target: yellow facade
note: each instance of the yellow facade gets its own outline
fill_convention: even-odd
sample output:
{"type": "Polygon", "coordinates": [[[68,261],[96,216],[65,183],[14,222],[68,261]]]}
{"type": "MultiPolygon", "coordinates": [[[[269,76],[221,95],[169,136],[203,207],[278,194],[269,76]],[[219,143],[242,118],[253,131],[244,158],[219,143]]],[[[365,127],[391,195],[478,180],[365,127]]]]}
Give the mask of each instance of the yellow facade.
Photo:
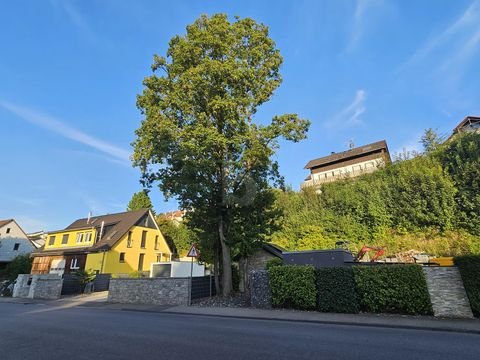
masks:
{"type": "Polygon", "coordinates": [[[135,271],[149,271],[151,263],[171,260],[171,252],[163,236],[159,230],[140,226],[133,226],[111,249],[105,252],[91,253],[87,255],[85,269],[90,270],[117,275],[122,274],[129,274],[135,271]],[[139,269],[140,254],[143,254],[143,267],[139,269]],[[146,232],[145,239],[145,246],[142,248],[142,235],[144,231],[146,232]],[[129,236],[131,241],[129,243],[129,236]]]}
{"type": "Polygon", "coordinates": [[[86,228],[84,229],[77,229],[69,231],[61,230],[63,231],[51,232],[49,233],[45,244],[45,250],[50,250],[67,248],[84,247],[89,247],[94,245],[96,234],[95,228],[86,228]],[[53,238],[53,245],[52,242],[52,236],[53,238]]]}
{"type": "Polygon", "coordinates": [[[97,249],[87,249],[94,246],[96,242],[97,232],[96,227],[89,227],[71,230],[62,230],[48,233],[47,239],[43,251],[67,250],[71,252],[77,248],[84,254],[86,253],[85,270],[91,270],[101,273],[120,275],[127,275],[136,271],[150,271],[150,264],[156,262],[163,262],[171,260],[171,252],[161,232],[156,228],[140,226],[133,226],[110,248],[107,247],[105,251],[97,249]]]}

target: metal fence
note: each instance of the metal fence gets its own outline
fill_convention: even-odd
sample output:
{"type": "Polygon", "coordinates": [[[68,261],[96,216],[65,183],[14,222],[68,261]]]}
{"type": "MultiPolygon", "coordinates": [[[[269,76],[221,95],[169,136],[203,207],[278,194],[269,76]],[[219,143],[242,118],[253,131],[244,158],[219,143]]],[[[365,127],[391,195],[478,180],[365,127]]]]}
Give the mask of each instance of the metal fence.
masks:
{"type": "Polygon", "coordinates": [[[205,276],[201,277],[193,277],[192,279],[191,300],[198,299],[208,297],[216,295],[215,280],[214,276],[205,276]]]}

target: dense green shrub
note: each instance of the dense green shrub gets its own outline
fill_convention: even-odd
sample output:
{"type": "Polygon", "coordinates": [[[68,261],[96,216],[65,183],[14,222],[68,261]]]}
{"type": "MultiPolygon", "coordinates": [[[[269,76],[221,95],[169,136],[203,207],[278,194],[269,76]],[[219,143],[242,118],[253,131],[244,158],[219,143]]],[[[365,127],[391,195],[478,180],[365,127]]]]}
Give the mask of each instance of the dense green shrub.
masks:
{"type": "Polygon", "coordinates": [[[462,278],[465,289],[467,293],[474,316],[480,317],[480,256],[461,256],[454,259],[455,263],[458,267],[462,278]]]}
{"type": "Polygon", "coordinates": [[[5,278],[11,281],[15,280],[19,274],[29,274],[31,270],[32,263],[32,259],[28,253],[24,255],[19,255],[12,259],[12,261],[6,265],[5,269],[2,270],[0,276],[5,278]]]}
{"type": "Polygon", "coordinates": [[[283,264],[283,260],[279,258],[276,257],[271,259],[266,263],[266,269],[268,270],[273,267],[278,266],[282,266],[283,264]]]}
{"type": "Polygon", "coordinates": [[[453,180],[457,191],[455,197],[457,208],[457,212],[456,217],[458,226],[463,228],[476,235],[480,235],[480,134],[476,133],[468,133],[461,135],[457,135],[453,141],[447,142],[444,148],[436,154],[441,160],[443,167],[453,180]]]}
{"type": "Polygon", "coordinates": [[[361,310],[368,312],[372,312],[416,314],[423,315],[428,314],[432,314],[432,308],[424,274],[420,266],[414,265],[390,265],[388,266],[357,266],[353,267],[354,274],[358,292],[360,297],[361,310]]]}
{"type": "Polygon", "coordinates": [[[268,270],[272,299],[272,304],[274,307],[293,308],[306,310],[315,309],[317,300],[316,277],[315,267],[309,266],[295,266],[289,265],[287,266],[277,266],[273,267],[268,270]]]}
{"type": "Polygon", "coordinates": [[[327,268],[317,269],[318,308],[319,311],[326,312],[349,313],[358,313],[359,309],[359,299],[356,288],[353,270],[351,267],[336,267],[334,268],[327,268]]]}

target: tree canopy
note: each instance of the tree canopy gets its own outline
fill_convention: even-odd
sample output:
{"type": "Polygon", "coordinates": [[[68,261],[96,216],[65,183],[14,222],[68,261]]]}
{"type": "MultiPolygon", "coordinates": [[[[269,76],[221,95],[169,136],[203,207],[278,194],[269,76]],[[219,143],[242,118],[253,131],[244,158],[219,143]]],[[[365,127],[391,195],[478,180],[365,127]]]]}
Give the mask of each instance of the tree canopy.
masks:
{"type": "Polygon", "coordinates": [[[305,138],[310,123],[294,114],[276,115],[269,123],[256,121],[255,115],[259,106],[268,101],[281,82],[280,69],[282,58],[266,27],[249,18],[235,18],[232,23],[225,14],[217,14],[210,17],[204,15],[187,27],[185,35],[172,37],[165,57],[155,55],[152,67],[153,75],[144,78],[144,90],[137,98],[137,105],[144,117],[134,142],[134,165],[141,169],[143,183],[147,186],[157,183],[162,192],[177,199],[182,209],[188,209],[189,226],[198,232],[206,253],[210,252],[216,264],[221,265],[223,294],[229,294],[232,289],[231,263],[232,249],[242,241],[241,249],[244,253],[271,231],[273,198],[270,194],[270,186],[283,184],[277,164],[272,158],[279,146],[279,137],[296,142],[305,138]]]}
{"type": "Polygon", "coordinates": [[[127,211],[133,211],[143,209],[149,209],[153,211],[153,206],[150,198],[147,191],[143,190],[140,191],[135,193],[134,193],[127,207],[127,211]]]}

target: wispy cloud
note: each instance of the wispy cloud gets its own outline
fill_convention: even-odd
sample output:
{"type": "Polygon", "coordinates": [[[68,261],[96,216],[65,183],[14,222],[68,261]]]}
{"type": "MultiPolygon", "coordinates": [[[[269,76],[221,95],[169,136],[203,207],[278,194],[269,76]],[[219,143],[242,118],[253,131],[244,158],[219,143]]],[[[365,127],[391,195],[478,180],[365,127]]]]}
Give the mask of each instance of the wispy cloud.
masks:
{"type": "Polygon", "coordinates": [[[384,4],[383,0],[357,0],[355,5],[355,9],[353,14],[352,25],[350,35],[345,51],[347,53],[353,51],[357,46],[365,32],[366,25],[368,22],[367,16],[370,10],[378,7],[384,4]]]}
{"type": "Polygon", "coordinates": [[[45,128],[62,136],[95,149],[108,155],[117,161],[119,161],[123,164],[130,165],[130,152],[122,148],[92,136],[74,128],[67,124],[63,121],[54,117],[39,112],[23,106],[16,105],[6,101],[0,100],[0,106],[19,117],[29,122],[45,128]]]}
{"type": "Polygon", "coordinates": [[[73,24],[83,36],[84,36],[90,41],[94,41],[98,38],[90,25],[81,12],[75,6],[73,1],[57,0],[50,0],[50,2],[55,8],[60,10],[63,15],[65,15],[69,22],[73,24]]]}
{"type": "Polygon", "coordinates": [[[366,110],[365,102],[367,95],[364,89],[357,90],[354,98],[352,102],[332,117],[325,123],[325,127],[330,128],[343,128],[358,125],[362,123],[361,116],[366,110]]]}
{"type": "Polygon", "coordinates": [[[470,59],[480,41],[480,0],[475,0],[469,5],[465,11],[436,36],[431,38],[414,53],[399,67],[399,72],[417,64],[431,55],[440,48],[446,47],[450,50],[445,52],[450,56],[439,66],[444,69],[455,64],[463,64],[470,59]],[[460,44],[460,49],[457,48],[460,44]]]}

